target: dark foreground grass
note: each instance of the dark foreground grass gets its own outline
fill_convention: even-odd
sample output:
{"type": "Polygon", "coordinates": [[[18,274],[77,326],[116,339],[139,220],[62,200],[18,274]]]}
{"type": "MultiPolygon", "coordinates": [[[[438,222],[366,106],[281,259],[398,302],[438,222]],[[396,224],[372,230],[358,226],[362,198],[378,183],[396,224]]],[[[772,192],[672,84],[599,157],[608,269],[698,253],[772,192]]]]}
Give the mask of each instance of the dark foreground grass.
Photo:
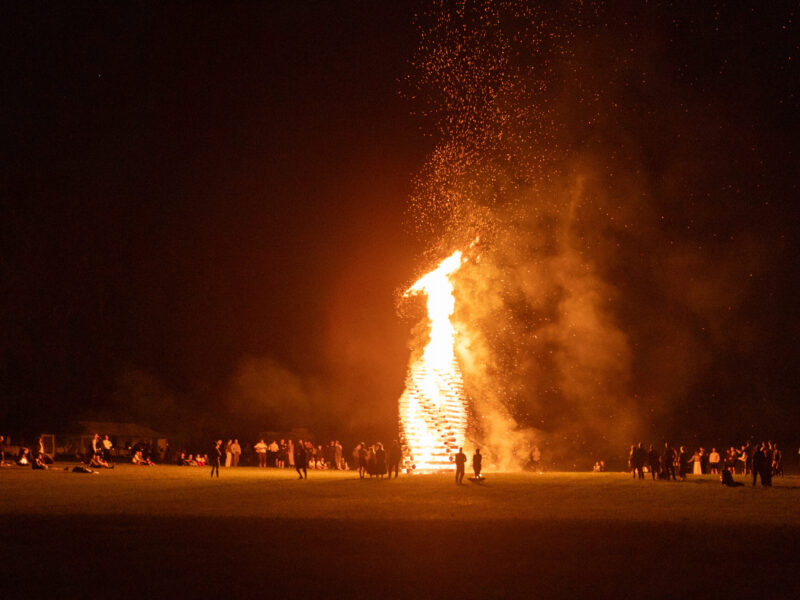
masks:
{"type": "Polygon", "coordinates": [[[3,590],[13,597],[84,598],[100,592],[109,597],[370,598],[799,598],[800,588],[800,479],[784,478],[772,489],[724,489],[711,477],[681,483],[635,482],[616,474],[490,475],[486,484],[456,487],[447,476],[415,476],[393,481],[360,481],[351,474],[311,473],[309,481],[299,482],[288,472],[245,470],[223,472],[221,481],[207,481],[208,470],[171,467],[141,468],[128,467],[96,475],[0,469],[0,537],[3,547],[3,590]]]}

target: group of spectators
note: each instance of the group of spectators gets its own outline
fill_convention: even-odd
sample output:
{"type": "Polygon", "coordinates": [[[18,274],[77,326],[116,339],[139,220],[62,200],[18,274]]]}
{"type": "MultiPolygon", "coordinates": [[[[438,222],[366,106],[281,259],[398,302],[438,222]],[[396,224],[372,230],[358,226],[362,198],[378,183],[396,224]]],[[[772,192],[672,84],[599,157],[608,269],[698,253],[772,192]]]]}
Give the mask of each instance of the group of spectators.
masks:
{"type": "MultiPolygon", "coordinates": [[[[44,449],[44,442],[41,436],[37,439],[37,450],[34,454],[29,447],[20,446],[15,456],[11,458],[8,464],[13,464],[19,466],[29,466],[35,469],[47,470],[53,462],[44,449]]],[[[7,444],[4,436],[0,434],[0,466],[6,466],[7,452],[7,444]]]]}
{"type": "MultiPolygon", "coordinates": [[[[114,468],[113,459],[113,444],[108,434],[102,437],[98,434],[94,434],[91,443],[90,454],[84,462],[90,467],[95,468],[114,468]]],[[[149,443],[141,442],[137,442],[130,447],[131,464],[140,466],[153,466],[155,463],[152,458],[152,448],[149,443]]]]}
{"type": "Polygon", "coordinates": [[[783,476],[783,454],[776,444],[770,441],[759,443],[747,443],[738,448],[731,446],[721,454],[714,447],[709,453],[703,446],[691,452],[683,445],[676,450],[667,442],[659,452],[652,444],[646,449],[642,443],[631,445],[628,458],[628,469],[634,478],[643,479],[646,471],[651,474],[652,479],[685,480],[688,475],[719,474],[725,486],[734,484],[733,474],[753,475],[753,486],[759,477],[763,486],[771,486],[772,476],[783,476]]]}
{"type": "MultiPolygon", "coordinates": [[[[308,470],[338,470],[342,471],[357,470],[361,478],[372,477],[380,478],[393,473],[396,478],[399,472],[402,455],[399,443],[396,439],[387,452],[382,443],[378,442],[368,445],[362,442],[356,445],[352,452],[350,461],[345,457],[342,444],[337,440],[332,440],[328,443],[316,445],[309,440],[295,440],[289,439],[273,440],[268,444],[262,439],[251,447],[256,458],[258,468],[296,469],[301,478],[306,478],[308,470]]],[[[216,473],[216,461],[219,460],[219,467],[238,467],[243,452],[237,439],[230,439],[224,446],[220,439],[209,454],[199,455],[181,453],[177,463],[182,466],[212,466],[212,473],[216,473]]]]}

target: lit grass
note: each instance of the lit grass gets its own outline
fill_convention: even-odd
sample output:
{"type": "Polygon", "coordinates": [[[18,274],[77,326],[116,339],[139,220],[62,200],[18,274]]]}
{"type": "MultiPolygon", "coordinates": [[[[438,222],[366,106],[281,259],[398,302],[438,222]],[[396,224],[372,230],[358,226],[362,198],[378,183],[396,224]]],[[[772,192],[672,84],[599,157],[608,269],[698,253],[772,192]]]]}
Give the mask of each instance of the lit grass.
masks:
{"type": "Polygon", "coordinates": [[[83,597],[112,590],[124,596],[150,597],[389,598],[688,598],[695,597],[800,598],[797,574],[800,563],[800,477],[777,479],[773,488],[723,488],[715,477],[691,477],[687,482],[634,481],[628,474],[528,473],[488,473],[486,483],[456,486],[451,475],[402,476],[397,480],[359,479],[354,472],[309,472],[309,480],[299,482],[294,470],[223,469],[220,480],[209,478],[210,468],[120,466],[96,475],[14,469],[0,469],[0,538],[4,543],[5,591],[33,599],[57,592],[62,597],[83,597]],[[46,555],[47,568],[30,569],[30,558],[46,555]]]}
{"type": "Polygon", "coordinates": [[[7,468],[0,471],[0,514],[105,514],[305,518],[382,519],[507,519],[540,521],[557,519],[614,520],[645,522],[696,522],[726,524],[757,522],[800,525],[800,477],[777,478],[772,489],[759,487],[724,488],[715,476],[690,476],[686,482],[638,481],[623,473],[488,473],[486,483],[455,485],[451,474],[401,475],[400,479],[359,479],[355,472],[310,471],[307,481],[298,481],[295,470],[259,469],[248,467],[222,469],[220,480],[209,478],[210,469],[168,466],[144,467],[121,465],[94,475],[76,474],[59,469],[46,472],[7,468]],[[236,503],[225,501],[234,495],[236,503]]]}

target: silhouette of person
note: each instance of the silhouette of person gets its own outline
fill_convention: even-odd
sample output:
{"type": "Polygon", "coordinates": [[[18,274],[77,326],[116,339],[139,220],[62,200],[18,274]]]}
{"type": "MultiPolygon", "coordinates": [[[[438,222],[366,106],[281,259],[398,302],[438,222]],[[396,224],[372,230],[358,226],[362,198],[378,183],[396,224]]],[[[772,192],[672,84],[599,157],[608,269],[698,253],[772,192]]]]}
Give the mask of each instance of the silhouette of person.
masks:
{"type": "Polygon", "coordinates": [[[382,443],[378,443],[375,452],[375,473],[379,478],[383,478],[383,477],[386,472],[386,453],[383,447],[382,443]]]}
{"type": "Polygon", "coordinates": [[[399,466],[402,459],[402,454],[400,446],[397,440],[394,440],[388,452],[388,474],[390,479],[394,469],[395,478],[398,478],[399,466]]]}
{"type": "Polygon", "coordinates": [[[307,479],[307,454],[303,440],[298,440],[298,443],[294,445],[294,451],[293,455],[294,459],[295,467],[300,479],[307,479]]]}
{"type": "Polygon", "coordinates": [[[359,445],[358,452],[358,471],[360,479],[364,479],[367,467],[368,454],[365,443],[363,442],[359,445]]]}
{"type": "Polygon", "coordinates": [[[723,486],[732,487],[739,487],[745,485],[740,482],[736,482],[733,478],[731,473],[728,468],[723,468],[721,477],[723,486]]]}
{"type": "Polygon", "coordinates": [[[670,479],[671,475],[672,480],[676,480],[675,467],[674,463],[675,459],[675,451],[670,446],[668,442],[665,442],[664,451],[662,455],[662,471],[665,479],[670,479]]]}
{"type": "Polygon", "coordinates": [[[639,479],[644,479],[644,475],[643,468],[645,464],[646,454],[641,442],[633,449],[633,456],[632,460],[634,471],[634,476],[639,479]]]}
{"type": "Polygon", "coordinates": [[[219,470],[221,465],[222,453],[221,444],[222,446],[222,440],[216,440],[215,447],[210,454],[211,472],[211,476],[213,479],[215,472],[218,479],[219,479],[219,470]]]}
{"type": "Polygon", "coordinates": [[[465,471],[465,465],[467,457],[463,452],[463,448],[459,446],[459,452],[455,456],[455,463],[456,467],[455,480],[457,484],[462,484],[465,471]]]}
{"type": "Polygon", "coordinates": [[[691,455],[686,450],[684,446],[680,446],[680,450],[678,455],[679,467],[679,476],[681,480],[686,480],[686,476],[688,472],[689,468],[688,466],[691,455]]]}
{"type": "Polygon", "coordinates": [[[480,452],[480,448],[476,448],[475,453],[472,460],[472,464],[475,478],[480,478],[481,476],[482,460],[482,456],[480,452]]]}
{"type": "Polygon", "coordinates": [[[653,480],[655,480],[659,469],[659,456],[657,451],[655,451],[653,445],[651,444],[647,455],[648,463],[651,474],[653,480]]]}

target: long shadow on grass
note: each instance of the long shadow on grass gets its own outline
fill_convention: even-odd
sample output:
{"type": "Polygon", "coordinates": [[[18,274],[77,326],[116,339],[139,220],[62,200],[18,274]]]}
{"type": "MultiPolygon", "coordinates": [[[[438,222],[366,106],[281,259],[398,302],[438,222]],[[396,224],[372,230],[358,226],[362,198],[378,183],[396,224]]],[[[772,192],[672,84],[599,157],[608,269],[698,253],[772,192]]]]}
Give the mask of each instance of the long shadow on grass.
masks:
{"type": "Polygon", "coordinates": [[[693,597],[758,598],[800,597],[797,574],[800,563],[796,541],[800,528],[720,527],[701,524],[635,524],[583,521],[540,522],[476,521],[341,521],[333,514],[329,520],[292,520],[232,518],[98,517],[0,517],[0,532],[5,554],[3,572],[8,575],[4,590],[12,596],[30,598],[54,594],[59,598],[88,597],[98,593],[115,597],[356,598],[689,598],[693,597]]]}

